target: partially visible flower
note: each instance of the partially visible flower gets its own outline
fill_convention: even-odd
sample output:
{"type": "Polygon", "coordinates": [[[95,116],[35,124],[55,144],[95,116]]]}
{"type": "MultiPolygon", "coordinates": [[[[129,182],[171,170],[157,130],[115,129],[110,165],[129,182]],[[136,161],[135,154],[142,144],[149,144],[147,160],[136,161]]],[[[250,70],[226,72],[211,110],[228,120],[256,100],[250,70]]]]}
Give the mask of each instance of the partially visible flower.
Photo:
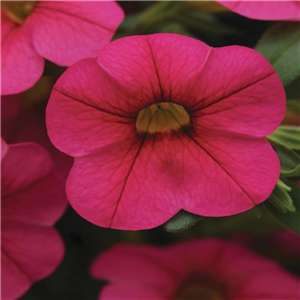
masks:
{"type": "Polygon", "coordinates": [[[33,88],[21,94],[5,96],[1,96],[1,134],[5,141],[9,144],[28,142],[32,142],[37,143],[43,147],[51,156],[57,169],[64,178],[67,178],[73,163],[73,159],[56,149],[50,141],[47,132],[45,122],[45,107],[50,95],[50,92],[52,88],[47,86],[47,81],[37,90],[33,88]],[[50,90],[48,95],[38,95],[42,88],[43,93],[49,89],[50,90]]]}
{"type": "Polygon", "coordinates": [[[292,258],[296,258],[300,259],[300,236],[297,234],[289,230],[285,230],[273,235],[271,238],[271,240],[281,252],[283,252],[287,254],[286,256],[292,258]]]}
{"type": "Polygon", "coordinates": [[[232,11],[241,15],[252,19],[265,20],[275,20],[296,21],[300,21],[300,1],[290,1],[286,0],[282,1],[254,1],[250,0],[232,1],[225,1],[215,0],[219,3],[223,5],[232,11]]]}
{"type": "Polygon", "coordinates": [[[235,244],[215,239],[204,239],[196,241],[186,242],[164,248],[158,248],[150,246],[136,245],[118,245],[97,257],[92,265],[91,272],[92,276],[109,282],[102,290],[99,297],[100,300],[142,300],[185,300],[189,299],[206,300],[269,300],[280,299],[299,300],[299,287],[300,281],[282,269],[274,262],[258,256],[235,244]]]}
{"type": "Polygon", "coordinates": [[[204,216],[225,216],[243,212],[266,200],[271,193],[279,177],[280,167],[277,155],[264,137],[272,133],[283,119],[285,111],[285,93],[281,82],[270,63],[254,50],[238,46],[211,48],[200,41],[176,34],[156,34],[147,36],[136,36],[119,39],[104,47],[96,59],[86,59],[70,67],[55,84],[47,107],[46,118],[48,133],[53,144],[63,152],[76,158],[67,182],[67,196],[72,206],[82,217],[100,226],[131,230],[153,228],[165,222],[182,209],[204,216]]]}
{"type": "Polygon", "coordinates": [[[1,40],[2,60],[1,64],[2,78],[1,85],[2,83],[1,94],[3,95],[19,93],[33,86],[42,74],[44,66],[44,58],[62,66],[68,66],[83,58],[96,56],[99,51],[105,44],[109,42],[124,17],[124,13],[117,3],[113,1],[3,1],[1,4],[1,40]]]}
{"type": "Polygon", "coordinates": [[[64,253],[63,241],[58,233],[52,226],[64,213],[67,203],[64,192],[64,183],[58,175],[51,160],[46,151],[36,144],[30,143],[13,144],[8,146],[2,141],[2,147],[1,178],[2,197],[1,226],[1,276],[1,299],[9,300],[14,299],[22,295],[34,282],[47,276],[54,271],[61,261],[64,253]]]}

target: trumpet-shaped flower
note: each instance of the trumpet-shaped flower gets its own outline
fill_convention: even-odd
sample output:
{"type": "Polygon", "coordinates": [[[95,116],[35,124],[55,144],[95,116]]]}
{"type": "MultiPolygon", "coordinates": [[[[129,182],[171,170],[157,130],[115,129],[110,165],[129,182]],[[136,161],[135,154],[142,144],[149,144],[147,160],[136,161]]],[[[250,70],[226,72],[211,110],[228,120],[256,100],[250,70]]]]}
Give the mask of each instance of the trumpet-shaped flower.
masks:
{"type": "Polygon", "coordinates": [[[265,20],[277,20],[296,21],[300,21],[300,1],[287,1],[289,0],[281,1],[253,1],[249,0],[235,1],[222,1],[216,0],[218,2],[226,7],[230,10],[241,15],[252,19],[265,20]]]}
{"type": "Polygon", "coordinates": [[[55,85],[48,104],[46,118],[49,136],[56,147],[76,159],[67,182],[67,195],[72,206],[84,218],[100,226],[132,230],[152,228],[165,222],[182,209],[204,216],[227,216],[245,211],[266,200],[271,193],[279,176],[280,167],[277,155],[264,137],[274,131],[284,117],[285,107],[285,95],[283,87],[273,68],[262,56],[252,49],[238,46],[211,48],[200,41],[176,34],[157,34],[146,36],[137,36],[120,39],[104,47],[97,59],[82,60],[68,69],[55,85]]]}
{"type": "Polygon", "coordinates": [[[147,300],[228,300],[263,300],[286,299],[295,300],[299,299],[299,280],[280,268],[276,263],[258,256],[235,244],[215,239],[192,241],[163,248],[140,245],[117,245],[98,256],[92,265],[91,272],[93,277],[108,281],[108,283],[100,293],[99,300],[138,300],[142,299],[147,300]]]}
{"type": "Polygon", "coordinates": [[[1,184],[2,188],[1,235],[1,269],[2,273],[1,280],[1,299],[10,300],[21,296],[34,282],[51,274],[61,261],[64,253],[64,246],[61,237],[52,226],[62,215],[66,207],[67,202],[65,197],[63,181],[59,177],[49,156],[40,146],[32,143],[21,143],[7,146],[2,140],[2,168],[1,184]]]}
{"type": "Polygon", "coordinates": [[[95,57],[101,48],[111,39],[124,16],[122,9],[113,1],[3,1],[1,5],[1,42],[2,60],[1,65],[2,79],[1,95],[20,93],[34,85],[42,74],[44,67],[44,58],[62,66],[68,66],[83,58],[90,57],[95,57]]]}

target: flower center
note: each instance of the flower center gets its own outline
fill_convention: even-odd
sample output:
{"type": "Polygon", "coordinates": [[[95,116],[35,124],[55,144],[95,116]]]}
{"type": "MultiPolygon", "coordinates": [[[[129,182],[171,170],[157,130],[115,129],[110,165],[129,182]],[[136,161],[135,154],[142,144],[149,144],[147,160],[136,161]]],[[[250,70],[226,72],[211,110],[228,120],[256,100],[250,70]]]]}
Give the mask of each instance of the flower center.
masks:
{"type": "Polygon", "coordinates": [[[10,19],[18,24],[22,24],[25,20],[33,11],[35,7],[37,1],[2,1],[1,4],[7,15],[10,19]]]}
{"type": "Polygon", "coordinates": [[[167,132],[176,131],[186,126],[190,125],[190,117],[183,106],[169,102],[159,102],[161,103],[156,103],[140,111],[137,118],[136,123],[136,128],[138,133],[146,133],[146,132],[151,134],[167,132]]]}
{"type": "Polygon", "coordinates": [[[173,300],[224,300],[224,299],[220,291],[211,286],[197,282],[190,282],[186,284],[185,284],[176,294],[173,300]]]}

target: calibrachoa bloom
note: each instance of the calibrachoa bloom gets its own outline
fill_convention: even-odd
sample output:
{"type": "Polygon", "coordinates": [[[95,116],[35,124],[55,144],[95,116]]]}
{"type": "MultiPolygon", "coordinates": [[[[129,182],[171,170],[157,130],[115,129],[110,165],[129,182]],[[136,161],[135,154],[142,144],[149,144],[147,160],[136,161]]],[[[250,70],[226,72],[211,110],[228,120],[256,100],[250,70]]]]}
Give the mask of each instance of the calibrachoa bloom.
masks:
{"type": "Polygon", "coordinates": [[[26,142],[28,141],[37,143],[47,150],[51,157],[59,173],[66,179],[73,163],[73,158],[57,150],[50,141],[47,132],[45,124],[45,112],[44,105],[28,103],[26,100],[33,100],[30,96],[26,98],[22,97],[24,94],[15,94],[17,95],[1,96],[1,134],[5,141],[12,144],[26,142]]]}
{"type": "Polygon", "coordinates": [[[236,244],[214,239],[206,239],[195,241],[187,242],[163,248],[139,245],[118,245],[99,256],[94,262],[91,269],[92,276],[98,279],[108,280],[109,282],[100,293],[99,299],[104,300],[128,299],[133,300],[147,299],[152,300],[197,300],[264,300],[285,299],[294,300],[299,299],[299,280],[280,268],[277,264],[251,253],[236,244]]]}
{"type": "Polygon", "coordinates": [[[211,48],[200,41],[176,34],[156,34],[147,36],[138,36],[119,39],[104,47],[97,59],[86,59],[72,66],[63,74],[54,87],[47,109],[47,124],[49,136],[56,147],[76,159],[67,182],[67,195],[71,204],[81,216],[100,226],[135,230],[155,227],[165,222],[181,209],[204,216],[225,216],[242,212],[265,200],[271,194],[279,175],[280,166],[277,156],[264,137],[274,131],[284,117],[285,107],[285,96],[283,86],[271,65],[253,49],[237,46],[211,48]]]}
{"type": "Polygon", "coordinates": [[[7,146],[2,139],[2,167],[1,182],[2,190],[1,255],[1,277],[2,299],[8,300],[17,298],[23,294],[34,282],[47,276],[54,271],[61,261],[64,253],[64,245],[59,234],[52,226],[61,216],[65,210],[67,203],[64,192],[64,185],[57,173],[51,160],[46,151],[36,144],[30,143],[15,144],[7,146]]]}
{"type": "Polygon", "coordinates": [[[96,56],[100,49],[111,39],[124,16],[123,12],[119,5],[113,1],[3,1],[1,4],[1,39],[2,61],[1,65],[2,75],[2,94],[12,94],[21,92],[33,86],[42,74],[44,66],[44,58],[62,66],[68,66],[83,58],[96,56]]]}
{"type": "Polygon", "coordinates": [[[296,21],[300,21],[300,1],[290,1],[286,0],[282,1],[254,1],[250,0],[234,1],[216,1],[225,6],[232,11],[239,14],[249,18],[261,20],[277,20],[296,21]]]}

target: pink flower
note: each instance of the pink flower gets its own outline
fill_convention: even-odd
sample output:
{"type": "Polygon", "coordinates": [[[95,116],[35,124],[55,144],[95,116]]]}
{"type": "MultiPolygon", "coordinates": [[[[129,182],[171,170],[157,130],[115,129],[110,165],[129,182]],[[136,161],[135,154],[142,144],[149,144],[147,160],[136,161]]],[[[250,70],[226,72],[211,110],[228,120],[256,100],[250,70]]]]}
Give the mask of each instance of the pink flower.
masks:
{"type": "Polygon", "coordinates": [[[1,39],[2,61],[1,67],[2,73],[2,94],[12,94],[21,92],[31,87],[39,79],[43,72],[45,58],[61,66],[68,66],[83,58],[96,56],[100,49],[111,39],[124,16],[122,9],[113,1],[22,1],[18,2],[12,1],[6,1],[2,3],[1,18],[1,39]]]}
{"type": "Polygon", "coordinates": [[[99,300],[121,300],[126,299],[135,300],[139,299],[164,300],[172,299],[181,300],[191,299],[220,300],[264,300],[285,299],[294,300],[299,299],[299,280],[280,268],[276,263],[253,254],[236,244],[214,239],[203,239],[205,240],[192,241],[163,248],[140,245],[118,245],[97,257],[92,265],[91,273],[94,278],[110,281],[100,293],[99,300]]]}
{"type": "Polygon", "coordinates": [[[284,230],[271,236],[271,240],[275,245],[275,246],[280,252],[284,252],[288,258],[296,258],[300,259],[300,236],[297,234],[289,230],[284,230]]]}
{"type": "Polygon", "coordinates": [[[286,0],[282,1],[251,1],[253,0],[245,1],[223,1],[215,0],[219,3],[223,5],[232,11],[243,16],[253,19],[264,20],[277,20],[296,21],[300,21],[300,1],[290,1],[286,0]]]}
{"type": "MultiPolygon", "coordinates": [[[[2,136],[9,144],[14,143],[32,142],[37,143],[47,150],[60,174],[66,179],[69,173],[73,163],[73,159],[56,149],[50,141],[47,132],[45,122],[45,106],[47,102],[41,101],[44,99],[38,99],[38,102],[34,103],[29,103],[32,99],[32,95],[16,94],[17,95],[1,96],[1,132],[2,136]],[[22,105],[22,103],[26,103],[26,105],[22,105]]],[[[47,99],[48,102],[49,95],[47,99]]]]}
{"type": "Polygon", "coordinates": [[[174,34],[156,34],[147,36],[137,36],[120,39],[104,47],[97,59],[86,59],[70,67],[55,85],[47,108],[46,121],[50,138],[56,147],[76,159],[67,182],[67,196],[74,209],[87,220],[99,226],[133,230],[152,228],[165,222],[181,209],[204,216],[225,216],[243,212],[264,201],[271,194],[279,175],[279,162],[276,154],[264,137],[274,131],[284,117],[285,107],[285,95],[281,82],[270,64],[255,51],[244,47],[234,46],[214,49],[197,40],[174,34]]]}
{"type": "Polygon", "coordinates": [[[2,299],[8,300],[17,298],[23,294],[34,282],[47,276],[54,271],[61,261],[64,253],[63,241],[58,233],[52,226],[61,216],[65,210],[66,204],[63,181],[58,177],[51,160],[47,153],[38,145],[31,143],[14,144],[7,146],[2,140],[2,144],[6,149],[2,162],[2,176],[1,180],[2,192],[2,220],[1,239],[2,245],[1,249],[2,281],[2,299]]]}

